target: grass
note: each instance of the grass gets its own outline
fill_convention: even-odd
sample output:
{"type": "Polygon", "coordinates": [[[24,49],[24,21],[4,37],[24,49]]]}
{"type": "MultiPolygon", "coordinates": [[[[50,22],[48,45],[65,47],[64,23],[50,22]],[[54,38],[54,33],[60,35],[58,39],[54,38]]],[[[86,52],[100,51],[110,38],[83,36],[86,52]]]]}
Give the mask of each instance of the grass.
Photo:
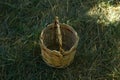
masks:
{"type": "Polygon", "coordinates": [[[120,3],[119,0],[63,0],[0,0],[0,80],[120,80],[120,16],[118,15],[120,12],[119,8],[120,3]],[[78,33],[80,39],[75,58],[72,64],[66,68],[62,69],[58,69],[47,66],[45,62],[41,59],[39,41],[39,36],[43,28],[54,20],[55,15],[59,16],[61,22],[64,23],[71,25],[78,33]],[[111,12],[113,13],[109,12],[109,8],[111,12]],[[112,11],[113,8],[114,10],[112,11]]]}

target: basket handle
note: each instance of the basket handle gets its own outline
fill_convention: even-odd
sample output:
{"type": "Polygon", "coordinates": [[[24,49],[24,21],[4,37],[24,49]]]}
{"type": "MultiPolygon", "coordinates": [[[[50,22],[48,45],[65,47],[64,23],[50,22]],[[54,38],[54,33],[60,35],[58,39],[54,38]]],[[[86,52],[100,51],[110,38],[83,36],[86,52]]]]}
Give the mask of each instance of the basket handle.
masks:
{"type": "Polygon", "coordinates": [[[55,20],[55,25],[57,28],[57,33],[56,33],[58,37],[59,45],[59,49],[62,54],[64,50],[62,48],[62,36],[60,26],[58,17],[56,15],[55,20]]]}

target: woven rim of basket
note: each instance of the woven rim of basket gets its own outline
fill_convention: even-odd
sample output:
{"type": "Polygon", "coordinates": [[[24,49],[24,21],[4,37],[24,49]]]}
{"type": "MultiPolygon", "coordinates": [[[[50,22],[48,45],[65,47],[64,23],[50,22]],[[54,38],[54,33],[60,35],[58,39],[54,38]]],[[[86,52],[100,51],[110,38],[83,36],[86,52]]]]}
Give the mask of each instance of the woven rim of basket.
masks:
{"type": "MultiPolygon", "coordinates": [[[[71,30],[76,37],[76,41],[72,47],[68,50],[64,52],[65,53],[61,55],[66,55],[75,49],[76,49],[78,44],[79,38],[77,33],[72,27],[68,25],[63,23],[64,24],[60,23],[60,25],[68,26],[70,28],[66,28],[68,29],[71,30]]],[[[42,30],[40,37],[40,45],[46,49],[46,50],[50,52],[54,52],[55,51],[55,52],[60,53],[60,52],[56,50],[51,50],[45,46],[45,45],[43,41],[43,34],[46,28],[50,26],[54,25],[54,23],[50,23],[52,24],[47,25],[47,27],[42,30]]],[[[67,27],[63,27],[65,28],[67,27]]],[[[56,55],[57,55],[57,54],[56,53],[56,55]]]]}

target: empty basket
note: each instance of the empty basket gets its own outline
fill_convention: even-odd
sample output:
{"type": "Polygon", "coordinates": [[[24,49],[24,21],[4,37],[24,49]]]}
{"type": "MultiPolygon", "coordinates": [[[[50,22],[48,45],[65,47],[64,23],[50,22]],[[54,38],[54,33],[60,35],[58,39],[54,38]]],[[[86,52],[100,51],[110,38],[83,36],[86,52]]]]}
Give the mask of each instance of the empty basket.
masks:
{"type": "Polygon", "coordinates": [[[79,38],[76,31],[70,26],[66,24],[63,24],[58,22],[58,18],[56,18],[55,22],[51,24],[50,24],[45,28],[42,30],[40,37],[40,38],[41,54],[43,58],[44,61],[50,66],[58,68],[62,68],[67,66],[73,61],[75,53],[76,53],[76,49],[78,44],[79,38]],[[57,30],[59,29],[59,31],[57,30]],[[58,27],[59,25],[59,28],[58,27]]]}

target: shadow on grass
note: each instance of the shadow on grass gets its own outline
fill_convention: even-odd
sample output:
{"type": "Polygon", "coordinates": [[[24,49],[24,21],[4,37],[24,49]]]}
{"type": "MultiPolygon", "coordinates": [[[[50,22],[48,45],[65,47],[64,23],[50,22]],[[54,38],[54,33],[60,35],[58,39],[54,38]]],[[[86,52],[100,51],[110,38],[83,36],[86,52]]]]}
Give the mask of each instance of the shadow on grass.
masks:
{"type": "MultiPolygon", "coordinates": [[[[86,14],[87,12],[97,4],[103,0],[95,0],[91,1],[87,0],[85,1],[81,0],[71,1],[73,0],[61,1],[56,0],[48,1],[43,0],[37,1],[31,1],[25,0],[26,2],[22,1],[18,2],[17,1],[13,2],[0,2],[0,3],[4,9],[1,9],[1,18],[0,37],[1,35],[0,42],[1,46],[0,47],[0,63],[1,61],[0,68],[0,79],[3,80],[39,80],[37,79],[44,80],[79,80],[77,79],[84,80],[90,80],[88,79],[94,80],[115,79],[119,79],[120,71],[119,73],[120,66],[119,61],[120,63],[120,57],[118,49],[119,34],[120,28],[118,27],[120,23],[116,26],[114,26],[114,24],[107,25],[107,26],[103,24],[97,23],[97,19],[100,18],[93,18],[97,16],[92,17],[86,14]],[[58,69],[52,68],[46,65],[46,63],[41,59],[40,52],[40,48],[38,43],[39,37],[41,31],[47,24],[51,23],[54,18],[56,14],[60,17],[60,21],[66,23],[70,25],[77,31],[80,38],[80,39],[76,55],[74,60],[72,64],[66,68],[64,69],[58,69]]],[[[117,2],[118,1],[114,1],[113,3],[117,2]]]]}

